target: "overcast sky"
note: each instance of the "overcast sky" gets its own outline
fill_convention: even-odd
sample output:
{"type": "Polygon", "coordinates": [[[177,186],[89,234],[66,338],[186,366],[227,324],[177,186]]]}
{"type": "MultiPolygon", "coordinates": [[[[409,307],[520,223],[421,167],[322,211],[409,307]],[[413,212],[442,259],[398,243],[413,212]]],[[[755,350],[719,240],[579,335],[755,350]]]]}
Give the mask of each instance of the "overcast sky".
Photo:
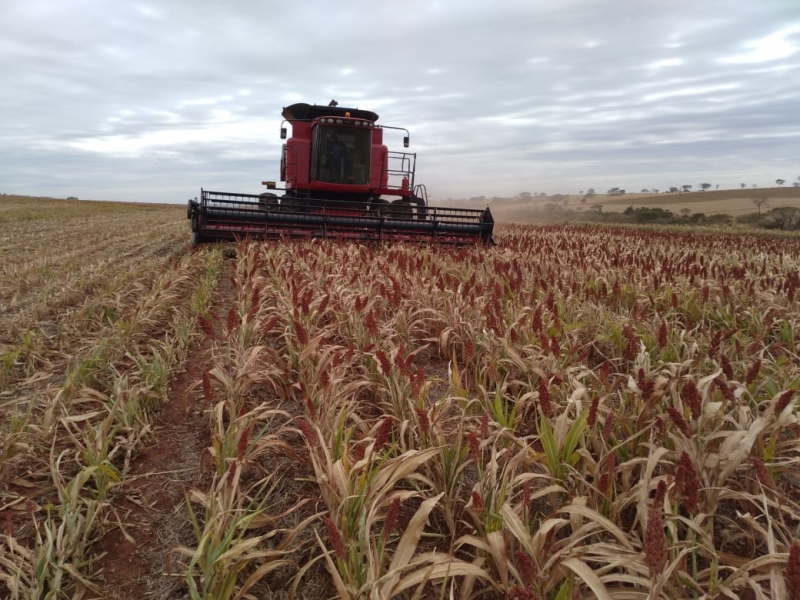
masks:
{"type": "MultiPolygon", "coordinates": [[[[0,0],[0,192],[122,200],[184,202],[201,189],[259,193],[261,181],[278,177],[280,110],[295,102],[327,104],[329,100],[378,112],[381,123],[411,129],[411,150],[418,153],[417,182],[425,182],[432,199],[513,195],[519,192],[575,193],[593,186],[599,193],[615,185],[630,190],[707,182],[725,187],[756,183],[763,187],[800,176],[800,0],[357,0],[353,1],[197,0],[0,0]]],[[[390,138],[394,149],[403,149],[400,137],[390,138]]]]}

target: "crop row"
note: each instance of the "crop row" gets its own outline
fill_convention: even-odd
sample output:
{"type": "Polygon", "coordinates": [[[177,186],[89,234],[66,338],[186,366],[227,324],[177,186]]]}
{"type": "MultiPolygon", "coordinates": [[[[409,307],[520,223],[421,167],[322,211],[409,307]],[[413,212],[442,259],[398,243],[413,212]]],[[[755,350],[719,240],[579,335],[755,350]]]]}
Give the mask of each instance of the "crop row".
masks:
{"type": "MultiPolygon", "coordinates": [[[[94,566],[94,544],[109,528],[125,527],[115,504],[117,488],[125,481],[132,461],[152,438],[152,416],[166,399],[170,375],[180,369],[196,336],[196,316],[207,312],[221,259],[220,252],[178,255],[172,250],[178,238],[139,236],[140,229],[153,216],[121,226],[120,243],[112,252],[119,260],[105,260],[102,246],[96,254],[88,251],[84,263],[59,262],[57,253],[35,255],[45,263],[59,264],[55,277],[71,285],[75,278],[89,277],[88,288],[81,301],[62,305],[53,301],[45,284],[25,292],[29,306],[39,306],[57,325],[58,335],[50,333],[23,311],[16,316],[28,332],[35,332],[37,344],[26,353],[19,346],[6,351],[4,390],[0,398],[0,511],[4,516],[3,534],[0,538],[0,596],[12,598],[81,597],[101,594],[94,566]],[[162,248],[161,257],[150,250],[162,248]]],[[[90,216],[88,232],[98,223],[90,216]]]]}

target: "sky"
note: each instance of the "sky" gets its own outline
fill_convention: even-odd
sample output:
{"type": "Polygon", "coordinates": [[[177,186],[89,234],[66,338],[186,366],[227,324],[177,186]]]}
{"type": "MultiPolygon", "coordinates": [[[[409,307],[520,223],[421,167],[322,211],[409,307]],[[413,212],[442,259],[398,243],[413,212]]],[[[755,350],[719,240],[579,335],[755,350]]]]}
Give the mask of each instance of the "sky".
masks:
{"type": "MultiPolygon", "coordinates": [[[[431,199],[510,196],[520,193],[574,193],[618,187],[632,191],[706,182],[725,188],[746,184],[769,188],[779,177],[791,185],[800,175],[800,0],[354,0],[350,1],[198,0],[0,0],[0,193],[115,200],[181,203],[205,190],[253,193],[264,191],[260,181],[278,178],[282,107],[298,102],[358,107],[379,113],[379,124],[408,128],[417,158],[417,182],[425,183],[431,199]]],[[[402,150],[402,136],[387,134],[390,149],[402,150]]]]}

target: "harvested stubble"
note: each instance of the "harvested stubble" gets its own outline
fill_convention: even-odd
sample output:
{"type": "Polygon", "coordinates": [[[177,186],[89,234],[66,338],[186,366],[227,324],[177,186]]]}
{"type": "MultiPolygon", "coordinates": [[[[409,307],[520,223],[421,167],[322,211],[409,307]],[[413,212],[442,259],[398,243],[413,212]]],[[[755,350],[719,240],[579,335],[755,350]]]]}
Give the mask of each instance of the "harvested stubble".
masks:
{"type": "MultiPolygon", "coordinates": [[[[131,460],[151,434],[151,413],[165,398],[167,379],[182,363],[192,340],[195,314],[207,310],[206,287],[213,284],[220,253],[186,254],[187,245],[176,236],[177,210],[155,212],[174,215],[172,224],[161,224],[162,231],[141,233],[157,220],[156,215],[122,206],[111,212],[120,244],[108,253],[86,251],[85,261],[62,261],[59,247],[36,245],[42,231],[70,231],[79,239],[102,236],[106,222],[93,212],[92,204],[48,209],[49,204],[20,199],[17,211],[31,218],[18,218],[17,235],[5,238],[3,251],[31,252],[34,261],[57,266],[47,278],[32,285],[19,285],[31,274],[26,266],[19,264],[18,276],[2,292],[13,301],[4,306],[3,335],[9,334],[20,321],[27,332],[36,331],[39,341],[36,361],[30,366],[16,348],[8,352],[0,412],[9,426],[0,429],[0,451],[4,459],[0,473],[0,505],[5,521],[0,568],[0,596],[14,598],[79,597],[102,595],[101,580],[94,571],[92,545],[106,529],[121,525],[114,491],[128,471],[131,460]],[[65,303],[50,287],[53,279],[82,290],[80,301],[65,303]],[[42,322],[30,318],[45,315],[58,327],[58,336],[44,329],[42,322]],[[45,224],[25,237],[27,223],[45,224]],[[119,220],[129,211],[129,221],[119,220]]],[[[4,219],[11,212],[5,204],[4,219]]]]}

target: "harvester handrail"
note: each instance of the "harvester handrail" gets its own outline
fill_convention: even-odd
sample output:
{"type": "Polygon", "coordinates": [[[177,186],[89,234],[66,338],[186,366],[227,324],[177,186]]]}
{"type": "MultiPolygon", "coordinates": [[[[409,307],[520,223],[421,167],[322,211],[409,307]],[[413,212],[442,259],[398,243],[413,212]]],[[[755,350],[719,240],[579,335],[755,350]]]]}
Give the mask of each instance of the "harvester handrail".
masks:
{"type": "Polygon", "coordinates": [[[395,189],[399,190],[404,189],[403,178],[406,179],[405,185],[410,189],[414,188],[416,153],[403,152],[399,151],[389,151],[387,154],[387,159],[385,163],[384,172],[388,174],[386,189],[395,189]],[[393,185],[391,179],[400,177],[400,184],[393,185]],[[401,162],[399,168],[393,168],[392,161],[397,162],[401,162]]]}

